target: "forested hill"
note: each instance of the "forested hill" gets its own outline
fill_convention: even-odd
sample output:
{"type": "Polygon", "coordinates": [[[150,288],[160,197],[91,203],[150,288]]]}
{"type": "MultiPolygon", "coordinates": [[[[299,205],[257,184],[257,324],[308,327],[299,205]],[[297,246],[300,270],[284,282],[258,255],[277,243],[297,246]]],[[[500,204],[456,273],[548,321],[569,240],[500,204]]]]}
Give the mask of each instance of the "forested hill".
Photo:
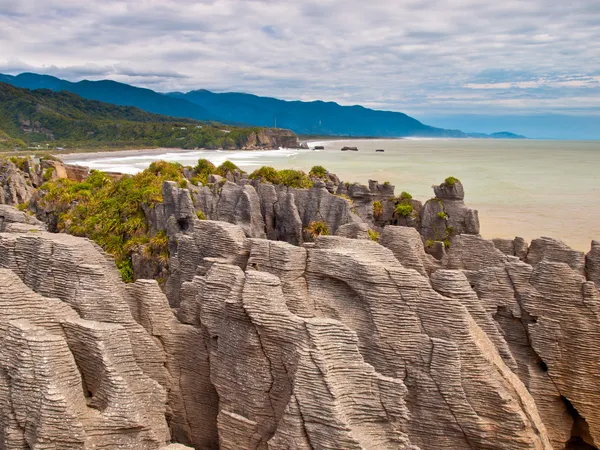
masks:
{"type": "Polygon", "coordinates": [[[248,142],[249,137],[261,134],[260,129],[225,126],[215,123],[209,123],[152,114],[135,107],[114,105],[92,100],[87,100],[68,92],[57,92],[47,89],[32,90],[24,89],[0,82],[0,147],[6,148],[32,146],[48,143],[52,146],[85,147],[159,146],[164,147],[195,148],[241,148],[247,145],[260,145],[260,142],[248,142]]]}
{"type": "Polygon", "coordinates": [[[490,134],[476,133],[468,134],[461,131],[429,126],[401,112],[375,110],[359,106],[343,106],[333,102],[314,101],[310,102],[288,101],[242,93],[216,93],[205,90],[197,90],[185,93],[175,92],[166,94],[109,80],[71,82],[51,76],[32,73],[23,73],[16,76],[0,74],[0,81],[28,89],[50,89],[54,91],[68,91],[87,99],[137,107],[151,113],[198,120],[207,120],[230,124],[266,127],[279,126],[303,135],[361,137],[388,137],[523,138],[508,132],[490,134]]]}
{"type": "Polygon", "coordinates": [[[88,99],[93,99],[123,105],[135,106],[150,112],[202,120],[214,120],[222,123],[245,124],[253,126],[272,127],[276,123],[278,127],[290,129],[299,134],[349,136],[392,137],[418,136],[435,137],[469,137],[459,130],[449,130],[428,126],[405,114],[398,112],[372,110],[361,106],[342,106],[336,103],[317,101],[312,102],[290,101],[239,93],[225,93],[219,94],[204,90],[193,91],[186,93],[161,94],[150,90],[108,80],[71,82],[51,76],[31,73],[24,73],[16,76],[4,75],[0,74],[0,80],[21,87],[31,89],[47,88],[57,91],[69,91],[88,99]]]}
{"type": "Polygon", "coordinates": [[[288,101],[242,93],[215,93],[205,90],[198,90],[185,93],[172,93],[168,95],[196,103],[224,121],[243,123],[250,123],[254,125],[271,126],[276,121],[278,126],[294,130],[297,134],[314,135],[327,135],[371,137],[407,137],[411,136],[428,137],[453,137],[464,138],[468,135],[458,130],[449,130],[429,126],[401,112],[375,110],[359,106],[343,106],[333,102],[313,101],[309,102],[297,101],[288,101]]]}
{"type": "Polygon", "coordinates": [[[97,81],[82,81],[74,83],[51,76],[31,73],[24,73],[17,76],[0,74],[0,82],[5,82],[21,88],[32,89],[49,89],[55,91],[66,91],[74,93],[86,99],[100,101],[117,105],[134,106],[152,113],[176,117],[181,117],[199,120],[214,120],[219,121],[218,117],[196,104],[183,99],[174,98],[156,92],[149,89],[141,88],[109,80],[97,81]]]}

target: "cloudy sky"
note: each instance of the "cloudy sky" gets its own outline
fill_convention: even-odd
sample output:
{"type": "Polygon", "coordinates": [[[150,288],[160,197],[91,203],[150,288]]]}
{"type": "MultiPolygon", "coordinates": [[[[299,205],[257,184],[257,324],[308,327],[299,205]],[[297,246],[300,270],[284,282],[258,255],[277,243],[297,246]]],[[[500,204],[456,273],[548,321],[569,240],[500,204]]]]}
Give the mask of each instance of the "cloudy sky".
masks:
{"type": "Polygon", "coordinates": [[[207,0],[197,1],[175,0],[102,1],[90,0],[0,0],[0,73],[16,74],[25,71],[44,73],[75,81],[83,79],[111,79],[162,91],[203,89],[246,92],[288,99],[325,100],[391,110],[402,111],[439,126],[457,125],[466,131],[486,131],[485,116],[498,123],[503,118],[555,116],[587,121],[600,129],[600,0],[423,0],[207,0]]]}

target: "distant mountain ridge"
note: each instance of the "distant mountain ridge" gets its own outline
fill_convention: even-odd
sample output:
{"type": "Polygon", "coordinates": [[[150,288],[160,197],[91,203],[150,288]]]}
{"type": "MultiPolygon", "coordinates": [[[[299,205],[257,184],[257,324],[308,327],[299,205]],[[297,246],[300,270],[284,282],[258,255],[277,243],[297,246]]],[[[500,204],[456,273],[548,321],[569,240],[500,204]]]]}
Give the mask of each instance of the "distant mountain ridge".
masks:
{"type": "Polygon", "coordinates": [[[299,146],[297,138],[291,131],[280,129],[275,130],[256,127],[238,127],[154,114],[135,107],[118,105],[87,99],[68,91],[57,92],[50,89],[33,90],[22,88],[0,81],[0,149],[47,148],[61,147],[78,148],[89,148],[108,147],[115,148],[130,147],[209,148],[223,148],[227,149],[295,147],[299,146]]]}
{"type": "Polygon", "coordinates": [[[44,88],[56,91],[68,91],[86,98],[119,105],[135,106],[148,112],[176,117],[216,121],[224,123],[268,127],[275,126],[290,129],[298,134],[312,135],[378,137],[391,137],[522,138],[509,132],[495,133],[491,135],[465,133],[459,130],[451,130],[429,126],[401,112],[375,110],[359,106],[342,106],[333,102],[314,101],[310,102],[288,101],[242,93],[215,93],[205,90],[197,90],[186,93],[176,92],[163,94],[147,89],[107,80],[71,82],[47,75],[24,73],[16,76],[0,75],[0,80],[22,88],[35,89],[44,88]]]}

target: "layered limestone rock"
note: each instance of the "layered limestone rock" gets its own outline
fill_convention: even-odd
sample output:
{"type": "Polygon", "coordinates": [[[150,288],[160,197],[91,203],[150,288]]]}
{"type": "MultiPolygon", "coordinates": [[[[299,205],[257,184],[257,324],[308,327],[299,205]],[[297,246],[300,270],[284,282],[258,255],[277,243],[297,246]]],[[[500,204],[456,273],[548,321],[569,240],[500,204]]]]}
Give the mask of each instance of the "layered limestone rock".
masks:
{"type": "MultiPolygon", "coordinates": [[[[200,448],[216,448],[216,395],[209,380],[208,359],[203,346],[190,352],[188,341],[202,342],[197,329],[178,323],[155,281],[141,282],[128,286],[122,283],[112,261],[96,246],[87,240],[66,235],[49,234],[41,230],[5,230],[0,235],[0,321],[0,447],[10,449],[33,448],[64,449],[68,448],[149,449],[166,447],[171,439],[200,448]]],[[[19,220],[15,211],[11,219],[19,220]]]]}
{"type": "MultiPolygon", "coordinates": [[[[230,180],[216,180],[215,188],[183,189],[173,182],[163,185],[164,203],[145,211],[151,230],[165,230],[169,239],[169,277],[163,293],[154,279],[123,284],[111,258],[89,240],[45,231],[41,223],[14,208],[0,207],[0,391],[0,448],[157,449],[188,445],[198,449],[486,449],[591,449],[600,447],[600,361],[596,344],[600,339],[600,295],[598,291],[600,245],[595,241],[587,257],[552,238],[539,238],[529,245],[521,239],[486,241],[474,231],[476,214],[464,206],[460,182],[439,186],[429,208],[444,205],[438,218],[462,230],[447,249],[442,241],[439,260],[427,253],[417,228],[386,225],[377,244],[368,238],[368,220],[356,220],[349,200],[332,194],[324,180],[307,190],[247,182],[236,175],[230,180]],[[263,237],[304,243],[303,228],[317,216],[338,236],[321,236],[313,243],[296,245],[263,237]],[[196,212],[200,205],[225,221],[200,220],[196,212]]],[[[393,203],[386,186],[372,185],[361,194],[393,203]]]]}
{"type": "Polygon", "coordinates": [[[242,229],[246,237],[255,238],[268,238],[274,240],[282,240],[299,246],[308,238],[304,231],[312,222],[319,221],[325,222],[330,232],[335,234],[341,226],[351,223],[363,223],[362,219],[354,213],[352,203],[342,197],[330,193],[323,181],[317,181],[312,189],[298,189],[264,183],[248,184],[246,179],[239,180],[239,184],[223,179],[216,183],[198,188],[182,189],[173,182],[166,182],[163,188],[164,204],[146,212],[146,217],[154,230],[165,230],[169,228],[168,217],[174,217],[179,221],[191,221],[198,218],[196,212],[201,211],[209,220],[222,221],[237,225],[242,229]]]}
{"type": "Polygon", "coordinates": [[[248,137],[243,149],[260,149],[299,148],[300,144],[298,138],[291,130],[272,128],[263,128],[256,132],[252,132],[248,137]]]}
{"type": "MultiPolygon", "coordinates": [[[[436,288],[445,293],[442,297],[419,272],[404,268],[391,251],[367,239],[358,246],[355,241],[339,237],[319,237],[313,247],[299,248],[286,243],[244,238],[240,229],[235,247],[248,253],[246,265],[227,262],[221,251],[205,251],[204,261],[191,281],[183,282],[179,317],[185,322],[206,330],[205,339],[209,346],[211,378],[219,396],[218,431],[222,448],[411,448],[550,448],[547,432],[531,395],[513,371],[517,366],[495,322],[480,303],[464,275],[455,271],[443,271],[436,277],[436,288]],[[359,380],[375,377],[368,384],[380,389],[364,391],[359,380]],[[343,380],[335,373],[344,372],[343,380]],[[374,394],[380,402],[371,399],[374,394]]],[[[200,222],[193,227],[198,249],[210,245],[211,237],[221,233],[233,238],[229,224],[200,222]]],[[[425,254],[413,241],[414,260],[425,254]]]]}
{"type": "Polygon", "coordinates": [[[455,180],[451,185],[446,181],[438,186],[434,186],[435,198],[426,202],[420,214],[421,224],[420,232],[425,240],[442,241],[463,234],[470,234],[474,235],[479,234],[480,229],[478,215],[477,211],[467,207],[464,202],[464,191],[461,181],[455,180]]]}
{"type": "Polygon", "coordinates": [[[30,175],[30,160],[27,158],[21,168],[17,167],[11,160],[0,157],[0,205],[16,205],[26,203],[33,197],[35,190],[30,175]]]}
{"type": "Polygon", "coordinates": [[[592,241],[592,246],[590,252],[586,256],[586,271],[588,280],[593,281],[596,285],[596,286],[600,291],[600,241],[592,241]]]}
{"type": "Polygon", "coordinates": [[[554,449],[572,448],[587,449],[598,447],[598,412],[595,406],[598,393],[597,375],[600,359],[593,349],[599,333],[598,301],[600,297],[592,282],[582,277],[583,255],[570,249],[560,241],[548,238],[534,239],[526,263],[514,256],[507,256],[494,248],[494,244],[479,237],[463,235],[455,239],[448,255],[442,262],[446,267],[463,270],[489,317],[494,319],[505,340],[516,363],[514,370],[533,397],[554,449]]]}

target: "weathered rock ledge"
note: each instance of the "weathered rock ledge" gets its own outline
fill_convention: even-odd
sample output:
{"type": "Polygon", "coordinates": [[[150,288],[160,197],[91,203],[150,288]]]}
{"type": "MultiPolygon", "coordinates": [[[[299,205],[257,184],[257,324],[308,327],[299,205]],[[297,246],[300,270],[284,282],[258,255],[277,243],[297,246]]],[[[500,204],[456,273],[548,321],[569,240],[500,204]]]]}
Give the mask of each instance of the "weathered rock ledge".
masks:
{"type": "Polygon", "coordinates": [[[600,245],[595,241],[587,256],[547,236],[527,244],[523,239],[486,241],[478,233],[477,213],[465,207],[461,183],[445,183],[435,189],[436,198],[423,205],[413,199],[395,197],[390,185],[346,185],[329,179],[308,190],[251,182],[238,174],[228,181],[216,180],[212,187],[184,189],[169,181],[163,185],[163,203],[145,213],[153,229],[167,232],[170,276],[162,290],[154,279],[123,283],[111,257],[87,239],[47,231],[44,223],[7,205],[0,208],[0,449],[160,449],[164,448],[229,449],[588,449],[600,448],[600,292],[600,245]],[[318,218],[338,235],[307,239],[305,225],[318,218]],[[372,230],[380,231],[379,243],[367,238],[372,230]],[[198,210],[218,220],[199,220],[198,210]]]}
{"type": "Polygon", "coordinates": [[[409,227],[385,226],[380,243],[325,235],[304,246],[246,236],[241,226],[187,216],[182,211],[193,204],[188,191],[173,191],[189,200],[172,198],[180,207],[176,211],[164,204],[169,227],[171,275],[166,296],[152,279],[123,284],[110,258],[89,240],[44,231],[42,225],[8,206],[0,210],[0,447],[9,449],[176,448],[173,442],[199,449],[300,449],[333,448],[364,449],[597,449],[600,438],[599,384],[600,295],[595,284],[595,247],[587,257],[548,237],[534,241],[526,254],[519,257],[504,251],[511,246],[487,241],[476,235],[458,235],[440,262],[426,253],[418,231],[409,227]]]}

